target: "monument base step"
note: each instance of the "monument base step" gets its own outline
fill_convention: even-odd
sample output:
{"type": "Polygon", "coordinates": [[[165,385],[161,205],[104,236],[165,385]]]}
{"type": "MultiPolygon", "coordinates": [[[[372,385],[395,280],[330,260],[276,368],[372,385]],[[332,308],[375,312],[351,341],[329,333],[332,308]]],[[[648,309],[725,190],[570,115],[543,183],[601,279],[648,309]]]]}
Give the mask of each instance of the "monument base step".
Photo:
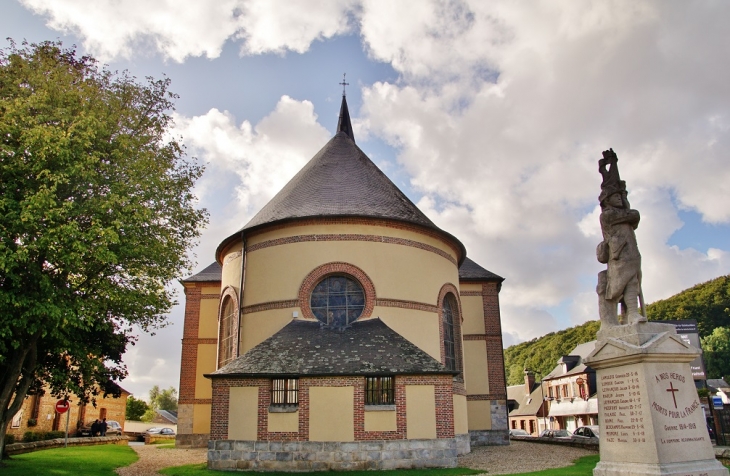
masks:
{"type": "Polygon", "coordinates": [[[597,465],[593,472],[593,476],[727,476],[730,474],[727,469],[718,461],[714,459],[712,460],[688,461],[689,462],[655,464],[620,462],[608,462],[600,461],[597,465]]]}

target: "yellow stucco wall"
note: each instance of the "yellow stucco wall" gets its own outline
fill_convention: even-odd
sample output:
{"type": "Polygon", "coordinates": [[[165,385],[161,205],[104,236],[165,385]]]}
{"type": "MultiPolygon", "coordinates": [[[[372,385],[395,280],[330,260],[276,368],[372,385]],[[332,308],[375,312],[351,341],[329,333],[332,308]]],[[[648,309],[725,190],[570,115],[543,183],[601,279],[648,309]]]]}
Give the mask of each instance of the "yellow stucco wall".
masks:
{"type": "Polygon", "coordinates": [[[301,226],[297,225],[270,231],[249,238],[247,242],[249,246],[269,240],[301,235],[324,234],[358,234],[382,236],[415,240],[440,249],[452,255],[457,259],[453,249],[443,241],[437,238],[407,230],[375,225],[363,224],[356,225],[350,224],[310,224],[301,226]]]}
{"type": "Polygon", "coordinates": [[[211,380],[204,377],[203,374],[215,372],[216,368],[216,358],[217,346],[214,344],[198,344],[196,370],[195,395],[195,399],[207,399],[212,398],[212,385],[211,380]]]}
{"type": "Polygon", "coordinates": [[[437,360],[441,361],[440,351],[439,328],[438,314],[430,312],[389,307],[382,307],[376,306],[372,315],[380,318],[388,326],[437,360]]]}
{"type": "Polygon", "coordinates": [[[218,313],[219,299],[201,299],[200,304],[200,311],[198,335],[199,338],[218,338],[218,313]]]}
{"type": "Polygon", "coordinates": [[[211,415],[211,404],[195,404],[193,408],[193,434],[206,434],[210,433],[211,415]]]}
{"type": "Polygon", "coordinates": [[[466,396],[462,395],[453,395],[454,419],[454,426],[455,434],[463,434],[468,433],[468,413],[466,396]]]}
{"type": "Polygon", "coordinates": [[[258,405],[258,395],[259,391],[258,387],[230,387],[229,392],[228,439],[233,440],[257,440],[258,405]]]}
{"type": "Polygon", "coordinates": [[[354,441],[354,387],[309,387],[310,407],[309,436],[310,441],[354,441]]]}
{"type": "Polygon", "coordinates": [[[487,430],[491,429],[491,417],[490,402],[485,400],[479,401],[467,401],[468,421],[468,430],[487,430]]]}
{"type": "MultiPolygon", "coordinates": [[[[441,288],[446,282],[458,283],[458,268],[451,262],[438,254],[408,246],[375,242],[339,241],[322,241],[285,244],[249,252],[247,259],[247,275],[256,279],[247,279],[244,295],[244,306],[266,302],[297,299],[300,286],[307,274],[317,267],[328,262],[339,261],[349,263],[362,269],[373,281],[378,297],[413,301],[435,305],[441,288]]],[[[425,235],[408,232],[414,241],[428,241],[425,235]]]]}
{"type": "Polygon", "coordinates": [[[487,368],[487,354],[485,342],[480,340],[475,341],[463,341],[463,350],[465,363],[464,366],[464,376],[467,394],[472,395],[485,394],[489,394],[489,386],[487,368]]]}
{"type": "Polygon", "coordinates": [[[277,332],[292,320],[292,311],[297,310],[300,316],[302,315],[299,307],[286,309],[277,309],[245,314],[242,320],[239,351],[240,356],[272,335],[277,332]]]}
{"type": "Polygon", "coordinates": [[[222,289],[218,286],[209,286],[205,287],[201,287],[201,294],[220,294],[221,290],[222,289]]]}
{"type": "Polygon", "coordinates": [[[268,432],[299,432],[299,411],[289,413],[268,413],[268,432]]]}
{"type": "Polygon", "coordinates": [[[226,257],[241,251],[241,245],[239,243],[229,249],[228,253],[223,260],[224,263],[222,267],[222,285],[221,289],[224,289],[228,286],[232,286],[236,291],[238,293],[240,286],[241,258],[240,256],[229,261],[228,262],[226,257]]]}
{"type": "Polygon", "coordinates": [[[463,334],[485,334],[483,304],[481,296],[462,296],[461,298],[462,310],[464,319],[462,329],[463,334]]]}
{"type": "Polygon", "coordinates": [[[437,437],[436,426],[435,395],[435,387],[432,385],[405,385],[406,399],[407,439],[433,439],[437,437]]]}
{"type": "Polygon", "coordinates": [[[482,290],[482,284],[474,283],[461,283],[460,282],[459,287],[460,292],[465,291],[476,291],[481,292],[482,290]]]}
{"type": "Polygon", "coordinates": [[[364,411],[364,427],[365,431],[397,431],[397,424],[396,411],[364,411]]]}

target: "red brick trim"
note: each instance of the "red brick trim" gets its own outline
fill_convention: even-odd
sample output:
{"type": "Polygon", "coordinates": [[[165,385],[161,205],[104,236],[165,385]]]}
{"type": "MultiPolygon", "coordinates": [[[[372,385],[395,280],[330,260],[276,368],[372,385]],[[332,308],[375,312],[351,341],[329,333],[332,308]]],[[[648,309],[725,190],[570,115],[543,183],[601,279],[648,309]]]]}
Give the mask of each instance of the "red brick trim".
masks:
{"type": "Polygon", "coordinates": [[[240,257],[242,255],[241,251],[238,251],[228,254],[224,260],[224,265],[235,259],[240,257]]]}
{"type": "Polygon", "coordinates": [[[437,302],[438,304],[439,332],[441,359],[441,363],[445,363],[444,331],[443,312],[443,306],[444,300],[448,294],[452,294],[457,307],[457,315],[454,324],[455,357],[457,370],[461,372],[457,378],[463,379],[463,356],[461,327],[463,319],[462,307],[459,296],[458,288],[450,283],[445,283],[440,290],[437,302]]]}
{"type": "Polygon", "coordinates": [[[220,299],[221,295],[219,294],[201,294],[201,299],[220,299]]]}
{"type": "Polygon", "coordinates": [[[365,306],[360,317],[366,318],[371,316],[376,300],[375,288],[371,280],[364,271],[353,265],[342,262],[332,262],[317,267],[306,276],[300,287],[298,301],[304,318],[311,319],[316,319],[310,308],[310,296],[315,286],[323,279],[329,276],[341,274],[350,276],[357,280],[363,288],[365,295],[365,306]]]}
{"type": "Polygon", "coordinates": [[[358,217],[322,217],[316,218],[298,220],[267,226],[257,230],[247,232],[248,236],[252,237],[275,230],[286,228],[292,228],[298,226],[321,225],[366,225],[379,226],[387,228],[410,231],[422,234],[439,240],[447,245],[454,251],[454,255],[461,258],[462,249],[445,234],[433,229],[403,222],[385,219],[358,217]]]}
{"type": "Polygon", "coordinates": [[[487,336],[484,334],[467,334],[463,336],[463,340],[468,341],[470,341],[487,340],[487,336]]]}
{"type": "Polygon", "coordinates": [[[482,296],[482,292],[480,291],[461,291],[460,294],[460,296],[477,296],[481,297],[482,296]]]}
{"type": "Polygon", "coordinates": [[[244,306],[242,310],[243,314],[246,314],[274,309],[279,309],[294,308],[299,306],[299,299],[289,300],[273,301],[256,304],[254,305],[244,306]]]}
{"type": "Polygon", "coordinates": [[[405,300],[389,299],[377,299],[375,304],[376,306],[389,307],[419,310],[428,312],[439,313],[439,307],[429,304],[412,301],[405,300]]]}
{"type": "Polygon", "coordinates": [[[457,261],[452,255],[436,247],[413,240],[376,235],[358,234],[313,234],[309,235],[299,235],[269,240],[252,245],[246,251],[251,252],[270,247],[288,244],[306,242],[352,241],[369,242],[375,242],[407,246],[434,253],[445,258],[456,265],[457,261]]]}
{"type": "Polygon", "coordinates": [[[222,291],[219,303],[218,316],[218,347],[216,355],[217,355],[217,368],[220,368],[220,351],[221,353],[220,344],[222,329],[220,324],[224,307],[224,303],[230,298],[233,302],[235,312],[233,317],[234,323],[231,335],[236,336],[233,340],[232,356],[234,359],[238,356],[240,316],[240,309],[237,291],[234,287],[228,286],[222,291]]]}
{"type": "Polygon", "coordinates": [[[212,404],[212,399],[202,399],[188,398],[182,399],[182,398],[178,400],[178,404],[212,404]]]}
{"type": "Polygon", "coordinates": [[[506,394],[478,394],[476,395],[467,395],[467,401],[475,401],[496,400],[506,400],[506,394]]]}
{"type": "Polygon", "coordinates": [[[355,441],[406,439],[407,433],[405,385],[434,385],[437,438],[454,438],[453,392],[452,377],[448,375],[429,376],[409,375],[395,377],[396,424],[396,431],[381,431],[369,432],[364,429],[365,378],[349,376],[321,377],[300,377],[298,406],[299,422],[298,432],[268,432],[268,411],[270,403],[270,392],[271,380],[259,378],[219,378],[213,380],[213,403],[211,415],[211,440],[228,439],[229,396],[231,387],[258,387],[258,406],[257,439],[273,441],[309,441],[310,400],[310,387],[353,387],[353,410],[355,441]]]}
{"type": "Polygon", "coordinates": [[[191,342],[191,341],[197,345],[198,344],[217,344],[219,339],[215,338],[199,338],[197,339],[186,339],[186,341],[191,342]]]}

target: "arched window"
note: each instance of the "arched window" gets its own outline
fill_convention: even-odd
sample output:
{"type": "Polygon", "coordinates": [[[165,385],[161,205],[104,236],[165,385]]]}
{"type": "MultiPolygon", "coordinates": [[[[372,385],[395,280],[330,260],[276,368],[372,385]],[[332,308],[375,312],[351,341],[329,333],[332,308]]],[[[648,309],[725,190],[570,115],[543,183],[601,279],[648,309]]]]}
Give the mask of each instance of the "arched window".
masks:
{"type": "Polygon", "coordinates": [[[236,321],[236,311],[234,301],[231,297],[226,297],[222,310],[220,322],[219,355],[219,368],[230,362],[234,357],[233,353],[236,336],[236,321]]]}
{"type": "Polygon", "coordinates": [[[348,326],[362,315],[365,305],[365,293],[360,283],[351,276],[343,275],[331,275],[319,281],[310,295],[310,307],[313,314],[319,321],[329,326],[337,328],[343,328],[348,326]]]}
{"type": "Polygon", "coordinates": [[[457,359],[457,337],[454,323],[458,315],[458,309],[453,295],[450,293],[445,296],[443,301],[442,314],[443,335],[444,355],[444,365],[449,370],[459,371],[457,359]]]}

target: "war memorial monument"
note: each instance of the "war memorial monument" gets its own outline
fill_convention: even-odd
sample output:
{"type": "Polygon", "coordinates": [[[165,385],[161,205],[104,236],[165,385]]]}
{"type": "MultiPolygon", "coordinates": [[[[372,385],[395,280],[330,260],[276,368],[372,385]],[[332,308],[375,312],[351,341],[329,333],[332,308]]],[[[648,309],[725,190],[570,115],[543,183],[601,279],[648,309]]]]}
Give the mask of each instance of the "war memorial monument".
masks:
{"type": "Polygon", "coordinates": [[[608,267],[599,273],[597,289],[601,327],[597,335],[598,343],[586,362],[596,370],[599,405],[599,420],[601,427],[600,461],[594,470],[594,476],[680,475],[685,476],[728,476],[728,471],[715,458],[689,364],[698,354],[699,350],[682,342],[673,325],[647,321],[641,283],[641,259],[634,231],[638,226],[640,218],[639,212],[630,208],[625,181],[620,179],[616,155],[613,150],[607,150],[599,162],[599,171],[603,177],[599,199],[601,210],[600,220],[603,240],[597,247],[597,259],[608,267]]]}

